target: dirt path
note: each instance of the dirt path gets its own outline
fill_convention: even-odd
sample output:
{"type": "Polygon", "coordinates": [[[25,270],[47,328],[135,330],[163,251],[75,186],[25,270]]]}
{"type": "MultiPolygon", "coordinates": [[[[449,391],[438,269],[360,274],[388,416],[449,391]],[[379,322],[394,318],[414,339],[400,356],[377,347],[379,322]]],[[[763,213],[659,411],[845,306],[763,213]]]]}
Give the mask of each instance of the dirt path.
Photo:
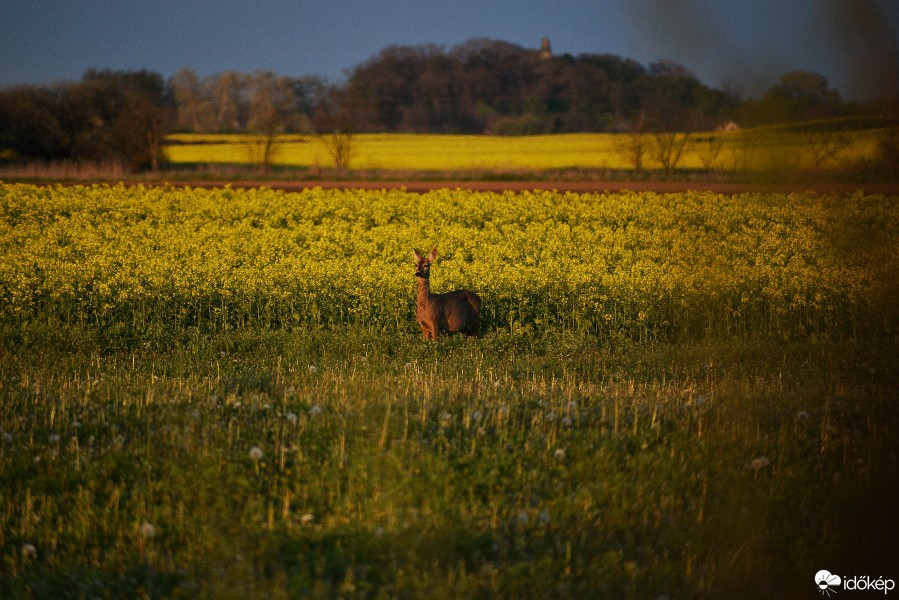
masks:
{"type": "MultiPolygon", "coordinates": [[[[172,185],[179,187],[220,188],[229,185],[234,188],[259,188],[263,187],[292,192],[315,188],[334,189],[404,189],[410,192],[419,193],[442,189],[459,189],[477,191],[506,192],[519,192],[535,190],[550,190],[579,193],[633,191],[640,192],[677,193],[691,191],[708,191],[726,194],[753,193],[790,193],[807,192],[849,194],[857,192],[899,195],[899,183],[780,183],[776,184],[754,183],[663,181],[477,181],[456,180],[426,181],[327,180],[321,181],[275,180],[267,181],[245,180],[230,181],[224,180],[169,181],[133,180],[123,182],[127,185],[144,185],[149,186],[172,185]]],[[[37,185],[54,185],[60,182],[44,181],[37,185]]],[[[92,182],[67,182],[63,185],[88,184],[92,182]]]]}
{"type": "Polygon", "coordinates": [[[709,182],[688,182],[670,181],[664,182],[586,181],[370,181],[245,181],[223,182],[209,181],[173,182],[174,185],[207,188],[221,187],[228,184],[235,188],[252,188],[265,187],[286,191],[299,191],[318,187],[328,189],[404,189],[411,192],[420,193],[441,189],[459,189],[481,191],[503,192],[507,191],[518,192],[534,190],[553,190],[578,193],[632,191],[647,191],[663,193],[673,193],[691,191],[709,191],[728,194],[756,192],[785,193],[812,191],[822,193],[852,193],[857,192],[899,195],[899,183],[853,184],[836,183],[808,184],[795,183],[783,184],[764,184],[709,182]]]}

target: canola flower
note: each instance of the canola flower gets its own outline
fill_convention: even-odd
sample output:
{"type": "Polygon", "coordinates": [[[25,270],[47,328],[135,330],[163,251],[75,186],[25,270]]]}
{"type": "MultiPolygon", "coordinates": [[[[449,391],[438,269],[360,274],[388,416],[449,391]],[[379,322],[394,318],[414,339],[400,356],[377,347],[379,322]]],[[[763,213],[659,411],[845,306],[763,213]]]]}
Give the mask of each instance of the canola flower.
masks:
{"type": "Polygon", "coordinates": [[[310,190],[292,194],[266,189],[242,190],[104,186],[43,187],[0,184],[0,323],[17,328],[30,323],[97,327],[111,338],[155,335],[162,340],[178,331],[226,331],[247,327],[291,329],[353,325],[415,333],[415,284],[409,254],[413,245],[439,245],[442,263],[431,284],[438,291],[461,287],[477,290],[484,301],[483,320],[487,329],[506,328],[512,332],[554,326],[643,339],[712,333],[769,335],[786,338],[799,335],[848,335],[878,324],[869,317],[881,275],[899,270],[899,203],[895,197],[860,194],[853,196],[687,193],[564,194],[548,191],[516,194],[442,190],[420,195],[397,190],[310,190]]]}

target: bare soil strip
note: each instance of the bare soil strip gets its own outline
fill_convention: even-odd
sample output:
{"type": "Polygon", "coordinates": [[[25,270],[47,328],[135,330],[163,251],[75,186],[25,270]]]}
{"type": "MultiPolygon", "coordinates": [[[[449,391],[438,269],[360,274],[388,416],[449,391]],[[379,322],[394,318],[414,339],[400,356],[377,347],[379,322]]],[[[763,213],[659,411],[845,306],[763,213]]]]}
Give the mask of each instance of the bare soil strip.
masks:
{"type": "MultiPolygon", "coordinates": [[[[230,186],[234,188],[267,188],[292,192],[315,188],[332,189],[401,189],[416,193],[424,193],[435,190],[446,189],[499,192],[521,192],[539,190],[580,193],[632,191],[638,192],[677,193],[691,191],[707,191],[726,194],[759,193],[794,193],[807,192],[849,194],[857,192],[873,194],[899,195],[899,182],[861,183],[808,182],[804,183],[744,183],[689,181],[494,181],[442,180],[437,181],[317,180],[300,181],[290,180],[243,180],[149,181],[124,181],[125,185],[193,187],[209,189],[230,186]]],[[[64,182],[63,185],[84,185],[92,182],[64,182]]],[[[54,185],[62,182],[42,181],[37,185],[54,185]]]]}

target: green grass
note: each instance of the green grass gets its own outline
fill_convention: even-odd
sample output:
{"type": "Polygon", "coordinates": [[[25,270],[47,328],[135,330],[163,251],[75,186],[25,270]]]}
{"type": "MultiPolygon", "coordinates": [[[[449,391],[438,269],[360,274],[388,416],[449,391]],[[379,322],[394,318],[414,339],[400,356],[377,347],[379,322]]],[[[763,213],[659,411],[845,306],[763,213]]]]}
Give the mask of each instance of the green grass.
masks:
{"type": "Polygon", "coordinates": [[[412,335],[337,329],[289,333],[252,331],[193,337],[162,350],[105,352],[85,336],[61,336],[65,343],[28,345],[0,352],[0,596],[7,597],[535,597],[780,596],[813,593],[812,577],[819,569],[888,576],[896,525],[885,517],[894,509],[897,496],[895,344],[698,340],[676,343],[605,342],[561,329],[521,335],[492,330],[480,339],[447,338],[431,345],[412,335]],[[257,463],[249,455],[255,446],[264,454],[257,463]]]}
{"type": "Polygon", "coordinates": [[[509,194],[306,191],[302,193],[109,186],[45,188],[19,185],[0,188],[0,598],[656,598],[813,597],[816,571],[897,579],[895,506],[899,505],[899,307],[896,197],[879,195],[509,194]],[[441,244],[432,283],[437,291],[470,286],[484,298],[484,332],[480,338],[445,337],[428,344],[416,333],[411,245],[441,244]]]}

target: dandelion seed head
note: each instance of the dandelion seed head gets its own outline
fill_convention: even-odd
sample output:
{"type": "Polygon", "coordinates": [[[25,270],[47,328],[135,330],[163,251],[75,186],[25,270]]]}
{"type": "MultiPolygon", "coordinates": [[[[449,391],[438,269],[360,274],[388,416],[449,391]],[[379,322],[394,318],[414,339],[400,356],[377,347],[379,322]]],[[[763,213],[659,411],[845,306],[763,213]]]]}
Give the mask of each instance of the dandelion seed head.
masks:
{"type": "Polygon", "coordinates": [[[768,458],[764,456],[760,456],[752,460],[750,467],[757,472],[769,466],[770,462],[768,458]]]}
{"type": "Polygon", "coordinates": [[[311,513],[306,513],[301,516],[300,520],[302,524],[308,524],[314,522],[314,515],[311,513]]]}
{"type": "Polygon", "coordinates": [[[551,520],[551,516],[549,512],[545,510],[543,510],[539,513],[538,518],[541,524],[548,524],[551,520]]]}
{"type": "Polygon", "coordinates": [[[60,436],[56,433],[54,432],[49,435],[48,439],[50,444],[55,444],[59,443],[60,439],[60,436]]]}
{"type": "Polygon", "coordinates": [[[807,422],[810,418],[810,414],[807,411],[803,410],[798,413],[796,418],[798,422],[803,423],[807,422]]]}
{"type": "Polygon", "coordinates": [[[523,525],[527,524],[529,520],[529,514],[523,510],[518,512],[516,519],[519,524],[523,525]]]}
{"type": "Polygon", "coordinates": [[[296,424],[298,420],[298,416],[294,413],[292,412],[288,412],[286,416],[286,420],[292,425],[296,424]]]}
{"type": "Polygon", "coordinates": [[[480,410],[475,410],[472,414],[471,416],[472,420],[477,421],[481,420],[482,414],[480,410]]]}
{"type": "Polygon", "coordinates": [[[264,455],[262,449],[257,446],[255,446],[250,449],[249,453],[249,457],[254,461],[258,461],[262,459],[263,455],[264,455]]]}
{"type": "Polygon", "coordinates": [[[562,424],[567,427],[571,427],[573,423],[572,419],[569,417],[564,417],[562,420],[562,424]]]}
{"type": "Polygon", "coordinates": [[[309,365],[308,370],[310,374],[315,374],[317,371],[318,370],[316,366],[314,365],[309,365]]]}
{"type": "Polygon", "coordinates": [[[554,457],[555,459],[560,461],[565,459],[566,455],[565,449],[559,448],[554,451],[554,457]]]}
{"type": "Polygon", "coordinates": [[[144,521],[140,527],[140,532],[142,536],[146,539],[153,538],[156,534],[156,527],[151,523],[144,521]]]}
{"type": "Polygon", "coordinates": [[[322,413],[322,409],[318,405],[314,405],[308,411],[309,415],[314,416],[320,415],[322,413]]]}
{"type": "Polygon", "coordinates": [[[28,558],[32,558],[36,557],[37,553],[36,547],[32,544],[28,543],[24,543],[21,548],[21,552],[23,557],[27,559],[28,558]]]}

